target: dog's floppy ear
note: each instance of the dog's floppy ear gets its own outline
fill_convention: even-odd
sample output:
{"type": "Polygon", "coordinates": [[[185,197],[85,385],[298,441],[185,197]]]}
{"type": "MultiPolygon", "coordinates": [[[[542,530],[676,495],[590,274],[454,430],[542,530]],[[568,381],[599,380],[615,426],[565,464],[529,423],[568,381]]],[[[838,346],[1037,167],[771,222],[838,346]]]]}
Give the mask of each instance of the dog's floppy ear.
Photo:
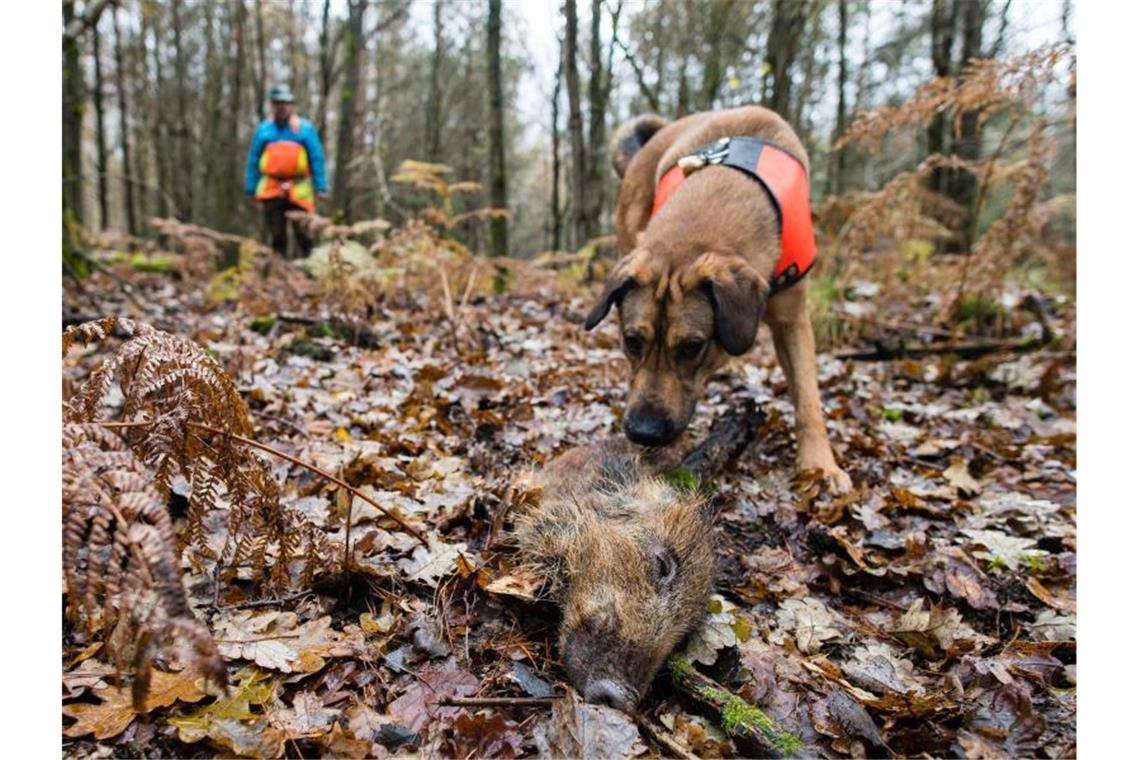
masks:
{"type": "Polygon", "coordinates": [[[602,294],[587,316],[584,325],[587,330],[591,330],[599,324],[607,315],[613,305],[620,302],[625,295],[635,284],[632,275],[619,273],[616,269],[607,280],[602,294]]]}
{"type": "Polygon", "coordinates": [[[643,271],[647,257],[644,251],[637,249],[619,261],[614,267],[606,281],[602,294],[587,316],[584,325],[587,330],[592,330],[605,318],[614,304],[618,304],[629,291],[638,284],[639,277],[644,275],[643,271]]]}
{"type": "Polygon", "coordinates": [[[716,253],[705,253],[697,260],[685,279],[688,287],[704,287],[714,308],[716,338],[727,353],[738,357],[748,351],[754,343],[757,331],[766,306],[767,294],[767,284],[752,267],[742,257],[716,253]]]}

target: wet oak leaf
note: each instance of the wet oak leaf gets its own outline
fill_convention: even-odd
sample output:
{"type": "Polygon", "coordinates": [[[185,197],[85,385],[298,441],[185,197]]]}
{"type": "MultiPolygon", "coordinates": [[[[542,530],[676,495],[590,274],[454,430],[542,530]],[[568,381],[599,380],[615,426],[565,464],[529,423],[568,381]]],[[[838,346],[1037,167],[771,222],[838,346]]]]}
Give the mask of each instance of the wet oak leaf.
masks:
{"type": "Polygon", "coordinates": [[[388,715],[413,732],[420,732],[431,720],[456,716],[461,708],[440,706],[438,701],[443,697],[466,697],[478,692],[480,680],[469,672],[458,668],[453,657],[440,666],[427,669],[419,674],[419,678],[400,696],[388,705],[388,715]]]}
{"type": "Polygon", "coordinates": [[[275,710],[271,716],[274,723],[288,734],[288,738],[292,740],[316,736],[326,733],[334,720],[340,713],[340,711],[327,708],[319,697],[312,692],[302,691],[294,696],[292,709],[275,710]]]}
{"type": "Polygon", "coordinates": [[[840,637],[842,632],[837,626],[839,622],[836,616],[824,603],[813,597],[804,599],[789,599],[784,601],[777,612],[778,631],[771,637],[774,643],[782,643],[785,634],[791,635],[799,651],[805,654],[814,654],[820,652],[823,642],[840,637]]]}
{"type": "Polygon", "coordinates": [[[974,557],[986,560],[992,565],[1000,565],[1016,571],[1023,562],[1031,558],[1044,556],[1046,552],[1036,548],[1037,539],[1017,537],[1000,531],[990,530],[965,529],[960,532],[967,538],[962,543],[983,547],[971,552],[974,557]]]}
{"type": "Polygon", "coordinates": [[[709,604],[709,609],[696,630],[690,634],[685,648],[679,655],[689,662],[695,661],[705,665],[712,665],[716,660],[721,649],[736,645],[739,640],[735,607],[718,595],[714,595],[709,604]]]}
{"type": "Polygon", "coordinates": [[[970,474],[968,463],[963,457],[952,457],[951,465],[942,472],[943,477],[965,497],[971,497],[977,495],[981,489],[981,484],[970,474]]]}
{"type": "Polygon", "coordinates": [[[440,743],[441,754],[446,757],[513,758],[522,756],[525,739],[520,732],[518,723],[504,718],[501,714],[487,715],[482,713],[474,714],[463,712],[456,717],[440,743]]]}
{"type": "MultiPolygon", "coordinates": [[[[133,708],[131,688],[110,686],[94,693],[102,700],[97,704],[84,703],[64,705],[62,710],[65,715],[76,719],[75,723],[63,729],[66,736],[77,737],[92,734],[99,740],[113,737],[123,732],[140,713],[133,708]]],[[[202,679],[191,673],[168,673],[152,669],[150,689],[142,713],[148,713],[155,709],[168,706],[178,701],[197,702],[206,696],[202,679]]]]}
{"type": "Polygon", "coordinates": [[[398,565],[408,580],[420,581],[434,588],[444,576],[449,575],[457,569],[460,556],[464,554],[467,547],[466,542],[448,543],[432,533],[428,538],[429,546],[417,545],[411,557],[400,561],[398,565]]]}
{"type": "Polygon", "coordinates": [[[920,598],[915,600],[900,619],[893,631],[894,635],[916,649],[928,659],[936,659],[940,651],[951,654],[956,652],[956,642],[963,639],[973,639],[977,645],[986,641],[985,637],[980,637],[963,623],[961,615],[957,610],[951,607],[944,608],[935,606],[928,610],[923,610],[924,600],[920,598]]]}

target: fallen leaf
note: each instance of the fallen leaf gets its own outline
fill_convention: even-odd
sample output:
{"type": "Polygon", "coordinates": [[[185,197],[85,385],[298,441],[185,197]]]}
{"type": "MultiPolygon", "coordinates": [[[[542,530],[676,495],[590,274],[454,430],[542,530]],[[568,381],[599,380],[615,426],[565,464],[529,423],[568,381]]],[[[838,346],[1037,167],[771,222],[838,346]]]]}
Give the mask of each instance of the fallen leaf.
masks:
{"type": "Polygon", "coordinates": [[[196,702],[206,696],[202,679],[187,672],[169,673],[152,669],[150,687],[142,713],[136,712],[133,706],[130,687],[111,687],[93,692],[102,699],[99,704],[88,704],[84,703],[64,705],[62,710],[65,715],[75,718],[77,722],[63,729],[66,736],[77,737],[92,733],[97,740],[110,738],[124,732],[137,715],[170,705],[177,701],[196,702]]]}
{"type": "Polygon", "coordinates": [[[553,704],[550,717],[534,729],[534,738],[540,758],[615,758],[638,756],[647,750],[641,740],[637,725],[624,713],[603,705],[586,704],[575,693],[571,692],[553,704]]]}
{"type": "Polygon", "coordinates": [[[791,633],[800,652],[807,654],[814,654],[820,651],[823,642],[840,636],[842,631],[836,626],[837,620],[835,614],[824,604],[814,597],[805,599],[789,599],[784,601],[777,612],[778,633],[772,639],[777,643],[783,640],[783,633],[791,633]]]}
{"type": "Polygon", "coordinates": [[[440,666],[424,670],[406,692],[389,704],[387,714],[412,731],[419,732],[430,720],[457,715],[460,709],[455,707],[442,707],[438,704],[441,697],[465,697],[473,694],[479,689],[480,681],[469,672],[458,668],[453,657],[449,659],[440,666]]]}
{"type": "Polygon", "coordinates": [[[967,461],[962,457],[953,457],[950,466],[943,471],[942,476],[964,496],[968,498],[978,494],[982,485],[970,474],[967,461]]]}
{"type": "Polygon", "coordinates": [[[412,557],[399,561],[399,566],[408,580],[417,580],[425,583],[432,587],[436,587],[442,577],[456,571],[458,558],[466,551],[466,543],[447,543],[434,534],[428,534],[429,547],[418,545],[413,552],[412,557]]]}

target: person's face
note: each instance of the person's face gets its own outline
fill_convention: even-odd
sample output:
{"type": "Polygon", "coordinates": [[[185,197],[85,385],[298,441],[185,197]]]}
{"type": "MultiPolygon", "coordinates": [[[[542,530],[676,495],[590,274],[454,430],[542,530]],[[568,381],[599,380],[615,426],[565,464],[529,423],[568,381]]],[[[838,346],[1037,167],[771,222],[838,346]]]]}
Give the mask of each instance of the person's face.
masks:
{"type": "Polygon", "coordinates": [[[293,113],[293,104],[289,102],[277,101],[271,101],[271,105],[275,121],[283,122],[289,119],[293,113]]]}

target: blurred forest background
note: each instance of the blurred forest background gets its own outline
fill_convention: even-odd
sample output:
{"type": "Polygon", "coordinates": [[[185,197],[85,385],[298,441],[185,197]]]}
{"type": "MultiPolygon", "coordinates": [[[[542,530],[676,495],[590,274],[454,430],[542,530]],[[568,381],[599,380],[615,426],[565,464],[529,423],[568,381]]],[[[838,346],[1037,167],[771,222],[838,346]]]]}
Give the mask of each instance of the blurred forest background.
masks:
{"type": "Polygon", "coordinates": [[[1005,0],[925,0],[921,2],[869,2],[865,0],[694,0],[485,3],[432,0],[171,0],[63,1],[63,184],[65,215],[87,228],[151,235],[150,217],[172,217],[230,233],[258,234],[261,216],[242,202],[242,173],[252,131],[267,114],[267,92],[274,83],[287,83],[297,95],[297,112],[315,123],[329,157],[331,196],[319,213],[348,222],[383,217],[398,223],[431,201],[419,189],[389,182],[406,158],[446,164],[453,180],[478,180],[484,189],[455,197],[456,212],[483,207],[509,207],[509,243],[500,247],[477,217],[456,225],[451,234],[473,251],[525,257],[546,251],[575,251],[609,232],[617,185],[605,156],[608,133],[628,116],[650,110],[668,116],[753,103],[767,105],[791,121],[811,154],[814,196],[821,221],[841,229],[856,207],[825,198],[866,199],[906,173],[920,171],[923,185],[951,203],[926,202],[920,210],[939,226],[938,235],[905,236],[913,250],[919,236],[944,251],[964,250],[1008,210],[1017,193],[1011,164],[1030,158],[1036,172],[1033,203],[1050,199],[1053,228],[1071,238],[1075,173],[1075,37],[1073,3],[1005,0]],[[982,93],[949,92],[982,64],[1001,60],[1014,64],[985,74],[1007,89],[982,93]],[[901,111],[842,142],[861,114],[892,106],[901,111]],[[931,156],[953,157],[957,165],[929,163],[931,156]],[[1017,58],[1033,51],[1052,51],[1029,62],[1017,58]],[[919,89],[939,76],[945,87],[919,89]]]}

